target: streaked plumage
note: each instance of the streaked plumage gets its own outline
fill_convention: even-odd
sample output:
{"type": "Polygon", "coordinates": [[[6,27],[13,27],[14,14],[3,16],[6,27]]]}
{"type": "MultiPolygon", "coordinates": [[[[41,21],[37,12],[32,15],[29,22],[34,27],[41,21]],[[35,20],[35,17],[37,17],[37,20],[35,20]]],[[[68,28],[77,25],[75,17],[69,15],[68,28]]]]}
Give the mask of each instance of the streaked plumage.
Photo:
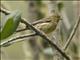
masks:
{"type": "Polygon", "coordinates": [[[59,21],[60,20],[61,20],[60,16],[57,14],[53,14],[55,15],[52,15],[49,17],[41,19],[43,21],[48,21],[50,22],[40,23],[35,25],[35,27],[41,30],[47,34],[50,33],[55,30],[57,25],[59,21]]]}

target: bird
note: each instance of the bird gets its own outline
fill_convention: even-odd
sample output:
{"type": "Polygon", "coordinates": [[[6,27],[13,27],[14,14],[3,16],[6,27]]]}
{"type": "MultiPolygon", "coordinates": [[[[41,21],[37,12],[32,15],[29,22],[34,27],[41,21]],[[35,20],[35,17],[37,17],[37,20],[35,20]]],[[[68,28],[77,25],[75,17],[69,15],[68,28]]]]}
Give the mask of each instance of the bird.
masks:
{"type": "Polygon", "coordinates": [[[54,14],[48,17],[41,19],[42,20],[38,21],[42,23],[35,24],[34,27],[41,30],[42,31],[47,34],[48,34],[54,31],[56,28],[60,20],[62,20],[61,17],[58,13],[54,13],[54,14]]]}

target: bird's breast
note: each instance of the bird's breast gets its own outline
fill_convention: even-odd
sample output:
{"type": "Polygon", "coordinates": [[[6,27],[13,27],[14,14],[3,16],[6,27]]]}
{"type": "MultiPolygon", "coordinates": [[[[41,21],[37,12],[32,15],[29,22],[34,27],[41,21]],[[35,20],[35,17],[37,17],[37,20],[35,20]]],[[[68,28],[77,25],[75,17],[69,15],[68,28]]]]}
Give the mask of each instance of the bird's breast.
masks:
{"type": "Polygon", "coordinates": [[[45,33],[47,34],[50,33],[56,29],[56,25],[58,24],[54,23],[43,23],[41,24],[37,24],[35,27],[39,29],[45,33]]]}

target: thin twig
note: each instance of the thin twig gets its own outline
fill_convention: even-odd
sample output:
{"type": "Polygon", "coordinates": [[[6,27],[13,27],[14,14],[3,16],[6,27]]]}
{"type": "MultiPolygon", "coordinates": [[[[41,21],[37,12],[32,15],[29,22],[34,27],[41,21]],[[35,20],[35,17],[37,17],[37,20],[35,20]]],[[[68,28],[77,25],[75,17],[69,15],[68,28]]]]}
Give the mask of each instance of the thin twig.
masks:
{"type": "Polygon", "coordinates": [[[79,18],[74,27],[71,33],[70,34],[69,39],[68,37],[67,41],[64,46],[63,50],[66,50],[70,44],[70,43],[72,39],[75,34],[80,22],[80,15],[79,18]]]}
{"type": "MultiPolygon", "coordinates": [[[[41,31],[37,29],[28,22],[27,23],[26,19],[22,18],[21,22],[25,24],[26,25],[27,25],[40,36],[44,39],[50,43],[48,44],[51,44],[60,54],[68,60],[70,60],[70,58],[66,55],[64,51],[63,51],[54,43],[45,35],[46,34],[41,31]]],[[[5,10],[5,12],[6,12],[6,11],[5,10]]]]}
{"type": "Polygon", "coordinates": [[[5,41],[0,44],[0,46],[6,47],[13,44],[13,43],[23,41],[25,40],[22,38],[32,37],[37,35],[34,33],[33,34],[29,34],[21,36],[17,36],[16,38],[11,39],[7,41],[5,41]],[[22,40],[19,40],[20,39],[22,40]]]}
{"type": "Polygon", "coordinates": [[[27,30],[29,28],[26,28],[22,29],[16,30],[16,32],[21,32],[27,30]]]}

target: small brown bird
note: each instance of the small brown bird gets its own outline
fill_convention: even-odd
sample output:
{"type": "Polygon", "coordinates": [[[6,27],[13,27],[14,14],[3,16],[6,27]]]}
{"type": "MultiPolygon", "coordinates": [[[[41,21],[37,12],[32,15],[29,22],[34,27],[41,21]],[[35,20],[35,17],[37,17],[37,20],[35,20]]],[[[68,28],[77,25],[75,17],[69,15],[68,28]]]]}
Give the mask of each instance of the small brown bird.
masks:
{"type": "Polygon", "coordinates": [[[44,22],[43,23],[39,23],[35,25],[34,26],[47,34],[51,33],[52,32],[56,29],[57,23],[58,25],[59,20],[61,20],[60,14],[59,16],[57,13],[54,14],[46,18],[40,19],[44,22]]]}

